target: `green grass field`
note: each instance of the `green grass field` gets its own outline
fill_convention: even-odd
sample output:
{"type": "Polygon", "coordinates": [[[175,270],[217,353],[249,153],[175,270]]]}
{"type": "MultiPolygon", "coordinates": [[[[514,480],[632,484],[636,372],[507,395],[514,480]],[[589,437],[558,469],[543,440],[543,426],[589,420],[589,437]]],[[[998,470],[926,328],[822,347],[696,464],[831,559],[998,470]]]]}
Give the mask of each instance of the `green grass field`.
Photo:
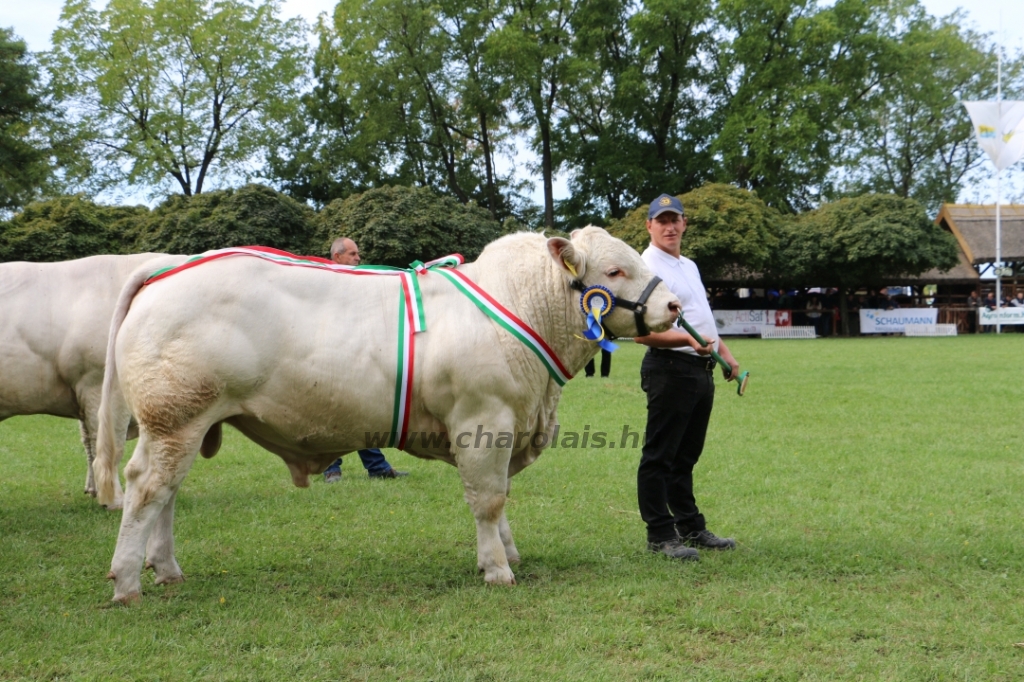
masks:
{"type": "MultiPolygon", "coordinates": [[[[143,577],[144,603],[134,608],[111,606],[112,586],[105,580],[120,518],[82,494],[84,460],[74,421],[43,417],[14,418],[0,427],[0,679],[73,680],[1013,680],[1024,679],[1024,451],[1024,336],[786,341],[736,340],[730,346],[753,376],[745,398],[720,382],[707,450],[697,470],[698,498],[713,530],[740,542],[735,553],[704,553],[699,564],[681,564],[644,552],[645,533],[634,501],[637,449],[552,449],[514,480],[508,514],[522,557],[515,588],[488,588],[476,572],[474,527],[454,468],[389,450],[389,461],[412,475],[398,481],[369,481],[354,455],[346,458],[342,483],[295,489],[282,462],[227,428],[221,454],[194,466],[178,497],[176,535],[185,584],[156,588],[150,573],[143,577]]],[[[610,380],[577,378],[567,386],[559,411],[563,430],[643,431],[646,411],[638,377],[640,349],[627,343],[615,356],[610,380]]]]}

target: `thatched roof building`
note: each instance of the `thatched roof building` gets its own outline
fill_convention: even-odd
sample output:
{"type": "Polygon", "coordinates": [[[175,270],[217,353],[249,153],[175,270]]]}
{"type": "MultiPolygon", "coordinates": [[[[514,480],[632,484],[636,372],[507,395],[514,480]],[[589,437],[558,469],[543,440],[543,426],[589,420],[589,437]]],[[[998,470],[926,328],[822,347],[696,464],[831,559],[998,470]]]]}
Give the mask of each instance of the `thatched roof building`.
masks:
{"type": "MultiPolygon", "coordinates": [[[[995,237],[996,205],[974,205],[944,204],[935,222],[946,229],[950,230],[957,240],[969,263],[975,266],[982,266],[995,262],[996,258],[995,237]]],[[[1001,257],[1004,262],[1024,263],[1024,205],[1003,205],[1001,209],[1001,257]]]]}

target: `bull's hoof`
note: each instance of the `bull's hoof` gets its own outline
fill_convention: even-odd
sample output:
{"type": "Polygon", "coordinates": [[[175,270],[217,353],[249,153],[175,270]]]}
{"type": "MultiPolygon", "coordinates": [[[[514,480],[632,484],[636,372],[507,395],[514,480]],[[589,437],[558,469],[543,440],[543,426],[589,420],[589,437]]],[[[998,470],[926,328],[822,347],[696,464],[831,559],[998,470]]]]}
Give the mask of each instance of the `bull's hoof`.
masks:
{"type": "Polygon", "coordinates": [[[82,493],[88,495],[94,498],[97,497],[97,491],[94,489],[85,489],[82,493]]]}
{"type": "Polygon", "coordinates": [[[107,580],[116,580],[116,575],[113,571],[109,571],[106,577],[107,580]]]}
{"type": "Polygon", "coordinates": [[[520,555],[518,553],[510,554],[506,551],[507,560],[509,564],[519,564],[521,561],[520,555]]]}
{"type": "Polygon", "coordinates": [[[142,600],[142,596],[140,592],[132,592],[121,596],[114,595],[116,596],[111,600],[124,606],[130,606],[140,604],[142,600]]]}
{"type": "Polygon", "coordinates": [[[155,581],[155,585],[167,585],[184,583],[185,579],[184,575],[179,573],[179,574],[168,576],[157,577],[155,581]]]}
{"type": "Polygon", "coordinates": [[[511,586],[516,584],[514,575],[510,569],[506,568],[493,568],[485,572],[485,583],[492,585],[507,585],[511,586]]]}
{"type": "Polygon", "coordinates": [[[152,569],[154,568],[154,564],[151,562],[147,560],[144,565],[143,570],[147,570],[152,569]]]}
{"type": "Polygon", "coordinates": [[[105,505],[103,505],[106,510],[111,511],[117,511],[122,510],[123,506],[123,500],[117,500],[113,502],[105,505]]]}

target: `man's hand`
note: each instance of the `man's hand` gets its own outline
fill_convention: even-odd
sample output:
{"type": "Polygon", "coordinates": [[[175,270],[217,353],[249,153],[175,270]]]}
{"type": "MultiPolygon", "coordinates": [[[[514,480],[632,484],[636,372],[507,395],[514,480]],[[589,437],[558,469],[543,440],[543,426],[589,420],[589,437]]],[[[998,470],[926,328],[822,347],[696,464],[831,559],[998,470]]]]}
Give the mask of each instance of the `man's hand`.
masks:
{"type": "Polygon", "coordinates": [[[728,381],[732,381],[740,376],[739,365],[726,345],[723,340],[719,345],[718,353],[722,358],[731,368],[727,371],[723,366],[722,371],[723,377],[728,381]]]}
{"type": "Polygon", "coordinates": [[[702,346],[693,336],[686,334],[687,340],[690,346],[701,356],[709,356],[714,348],[715,339],[705,339],[706,345],[702,346]]]}

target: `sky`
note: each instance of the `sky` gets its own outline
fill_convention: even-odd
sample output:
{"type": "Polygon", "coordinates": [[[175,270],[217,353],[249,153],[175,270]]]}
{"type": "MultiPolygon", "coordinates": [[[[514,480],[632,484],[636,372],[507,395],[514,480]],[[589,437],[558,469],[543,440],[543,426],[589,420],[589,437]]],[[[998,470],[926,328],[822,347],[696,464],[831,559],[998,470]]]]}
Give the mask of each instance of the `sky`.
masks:
{"type": "MultiPolygon", "coordinates": [[[[961,0],[921,0],[922,5],[934,16],[946,16],[966,5],[966,24],[972,28],[989,33],[1009,51],[1024,50],[1024,0],[976,0],[966,3],[961,0]]],[[[25,40],[30,50],[36,52],[48,50],[51,46],[50,37],[58,23],[63,0],[6,0],[0,4],[0,26],[13,28],[16,35],[25,40]]],[[[283,0],[282,5],[282,17],[302,16],[311,26],[319,14],[332,11],[337,0],[283,0]]],[[[991,183],[982,182],[965,188],[959,200],[973,202],[992,201],[991,183]]],[[[535,184],[534,200],[542,204],[542,191],[539,177],[529,177],[522,162],[517,162],[518,173],[535,184]]],[[[1007,179],[1011,188],[1024,183],[1024,163],[1020,163],[1010,170],[1007,179]]],[[[566,196],[566,183],[561,180],[556,183],[555,191],[556,199],[566,196]]],[[[94,5],[102,5],[102,1],[94,0],[94,5]]]]}

